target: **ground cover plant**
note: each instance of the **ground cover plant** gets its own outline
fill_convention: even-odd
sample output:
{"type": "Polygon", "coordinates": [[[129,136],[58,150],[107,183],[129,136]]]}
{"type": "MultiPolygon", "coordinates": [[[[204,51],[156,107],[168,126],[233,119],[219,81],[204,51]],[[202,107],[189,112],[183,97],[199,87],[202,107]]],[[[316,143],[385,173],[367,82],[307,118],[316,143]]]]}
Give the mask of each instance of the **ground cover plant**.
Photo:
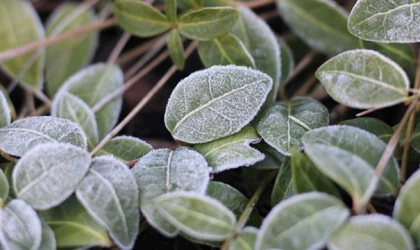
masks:
{"type": "Polygon", "coordinates": [[[0,0],[0,223],[0,250],[28,249],[32,250],[105,248],[118,249],[251,249],[412,250],[420,248],[420,118],[415,116],[419,109],[420,87],[420,5],[420,1],[384,0],[335,1],[331,0],[255,0],[244,1],[222,0],[128,0],[46,1],[0,0]]]}

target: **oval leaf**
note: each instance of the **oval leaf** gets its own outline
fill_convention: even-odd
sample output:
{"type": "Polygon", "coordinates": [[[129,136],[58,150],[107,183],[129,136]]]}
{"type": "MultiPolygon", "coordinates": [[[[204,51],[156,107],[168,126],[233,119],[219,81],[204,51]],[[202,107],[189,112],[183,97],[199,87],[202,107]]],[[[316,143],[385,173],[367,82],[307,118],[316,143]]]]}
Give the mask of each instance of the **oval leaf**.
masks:
{"type": "Polygon", "coordinates": [[[185,65],[184,50],[184,48],[182,40],[177,29],[172,29],[169,34],[168,38],[167,39],[167,45],[169,54],[172,60],[179,70],[183,70],[185,65]]]}
{"type": "Polygon", "coordinates": [[[165,12],[167,16],[169,21],[174,22],[178,21],[177,20],[177,11],[176,0],[165,0],[165,12]]]}
{"type": "Polygon", "coordinates": [[[53,143],[49,143],[38,146],[23,156],[19,161],[13,170],[12,177],[13,186],[17,197],[24,200],[34,208],[41,210],[45,210],[58,205],[68,198],[76,189],[77,186],[83,178],[88,170],[91,159],[88,152],[70,144],[53,143]]]}
{"type": "Polygon", "coordinates": [[[289,46],[281,37],[277,36],[277,40],[280,50],[281,71],[281,76],[280,83],[282,83],[286,81],[292,73],[294,68],[295,68],[295,61],[293,53],[290,47],[289,46]]]}
{"type": "Polygon", "coordinates": [[[11,114],[7,100],[4,94],[0,90],[0,128],[6,126],[10,124],[11,120],[11,114]]]}
{"type": "Polygon", "coordinates": [[[289,159],[286,159],[279,169],[272,191],[271,196],[271,205],[273,206],[277,204],[283,200],[292,196],[296,193],[293,188],[292,175],[291,164],[289,159]]]}
{"type": "Polygon", "coordinates": [[[174,90],[169,99],[165,114],[165,122],[166,126],[176,140],[191,143],[203,143],[218,139],[236,133],[251,121],[255,116],[264,102],[266,97],[272,86],[272,81],[269,76],[261,72],[244,67],[232,66],[214,66],[208,69],[194,73],[180,82],[174,90]]]}
{"type": "Polygon", "coordinates": [[[393,44],[377,43],[360,40],[360,44],[362,49],[367,49],[374,50],[380,53],[394,61],[399,65],[405,68],[410,66],[414,64],[416,60],[413,46],[410,44],[393,44]]]}
{"type": "Polygon", "coordinates": [[[387,124],[380,120],[375,118],[369,117],[359,117],[361,118],[357,118],[341,122],[340,125],[346,125],[360,128],[361,129],[365,130],[375,135],[384,142],[387,143],[392,136],[394,132],[393,128],[387,124]]]}
{"type": "Polygon", "coordinates": [[[48,224],[41,220],[42,230],[42,237],[41,244],[39,248],[39,250],[55,250],[56,248],[56,241],[54,233],[50,227],[49,228],[48,224]]]}
{"type": "Polygon", "coordinates": [[[258,229],[253,227],[245,227],[237,236],[231,243],[229,247],[229,250],[245,250],[254,249],[254,247],[257,237],[258,233],[258,229]]]}
{"type": "Polygon", "coordinates": [[[10,112],[12,120],[15,120],[17,116],[15,108],[13,102],[11,100],[8,92],[4,86],[0,84],[0,91],[4,96],[7,102],[8,108],[10,112]]]}
{"type": "Polygon", "coordinates": [[[118,159],[124,162],[128,162],[142,157],[152,150],[153,150],[152,146],[144,141],[134,137],[128,136],[119,136],[115,137],[107,143],[101,149],[96,155],[112,155],[118,159]]]}
{"type": "Polygon", "coordinates": [[[378,108],[390,106],[404,101],[408,94],[409,80],[406,74],[401,67],[386,57],[374,51],[368,50],[351,50],[336,56],[325,63],[316,71],[316,76],[321,82],[330,96],[336,101],[353,108],[378,108]]]}

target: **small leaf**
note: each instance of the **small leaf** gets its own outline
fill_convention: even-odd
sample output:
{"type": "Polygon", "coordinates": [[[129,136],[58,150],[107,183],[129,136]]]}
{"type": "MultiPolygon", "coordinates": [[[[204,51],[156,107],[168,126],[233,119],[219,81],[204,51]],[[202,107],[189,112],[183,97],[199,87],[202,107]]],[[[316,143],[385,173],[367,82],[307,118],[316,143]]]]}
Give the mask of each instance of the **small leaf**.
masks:
{"type": "Polygon", "coordinates": [[[315,100],[308,98],[297,97],[287,103],[279,103],[269,108],[263,112],[256,128],[258,132],[268,144],[276,149],[284,155],[290,156],[291,148],[295,147],[302,148],[301,138],[307,131],[324,126],[327,126],[329,121],[329,112],[322,104],[315,100]]]}
{"type": "Polygon", "coordinates": [[[341,201],[331,196],[322,193],[314,192],[294,196],[280,203],[273,208],[265,219],[262,225],[255,245],[255,249],[259,249],[280,248],[289,250],[300,249],[320,249],[324,247],[326,242],[332,233],[344,224],[350,213],[349,211],[341,201]]]}
{"type": "Polygon", "coordinates": [[[11,114],[7,100],[4,94],[0,90],[0,128],[9,125],[11,122],[11,114]]]}
{"type": "Polygon", "coordinates": [[[209,41],[203,41],[198,44],[198,52],[201,60],[206,68],[216,65],[231,65],[246,66],[250,67],[255,68],[255,64],[254,60],[243,43],[243,42],[233,35],[229,34],[224,35],[209,41]]]}
{"type": "Polygon", "coordinates": [[[171,23],[166,16],[161,13],[160,11],[149,4],[141,1],[135,0],[119,0],[114,2],[113,9],[115,17],[118,23],[123,29],[132,34],[136,36],[143,37],[149,37],[157,35],[162,33],[170,29],[171,23]]]}
{"type": "Polygon", "coordinates": [[[135,176],[139,190],[140,202],[141,209],[149,224],[155,228],[161,233],[168,237],[174,237],[178,232],[177,228],[170,224],[157,210],[154,201],[155,198],[163,194],[180,190],[192,192],[199,194],[204,194],[206,190],[209,180],[209,173],[207,163],[202,155],[191,149],[184,147],[180,147],[173,151],[166,149],[153,150],[149,153],[140,159],[138,163],[131,170],[135,176]]]}
{"type": "Polygon", "coordinates": [[[386,216],[378,214],[373,214],[369,215],[362,215],[350,218],[348,222],[338,231],[332,236],[328,243],[328,248],[335,250],[352,250],[356,249],[361,250],[415,250],[414,246],[409,234],[399,223],[386,216]]]}
{"type": "Polygon", "coordinates": [[[31,207],[23,201],[18,199],[12,201],[5,207],[0,208],[0,246],[5,250],[18,250],[22,249],[33,250],[38,250],[40,246],[42,238],[42,231],[41,222],[36,213],[31,207]]]}
{"type": "Polygon", "coordinates": [[[82,129],[75,123],[65,119],[44,116],[42,117],[31,117],[18,120],[7,126],[0,129],[0,150],[12,155],[19,156],[23,156],[27,152],[36,146],[41,144],[55,142],[70,143],[81,148],[86,149],[87,147],[86,137],[82,129]]]}
{"type": "Polygon", "coordinates": [[[183,15],[179,19],[178,26],[180,34],[188,38],[193,40],[204,41],[213,39],[225,33],[237,22],[239,15],[237,10],[231,7],[216,7],[212,8],[208,7],[195,11],[189,12],[183,15]]]}
{"type": "Polygon", "coordinates": [[[237,133],[229,136],[203,144],[196,145],[194,149],[201,153],[206,159],[210,167],[214,170],[211,172],[216,173],[221,172],[226,170],[246,166],[250,166],[264,159],[264,155],[254,148],[250,147],[250,143],[257,143],[261,140],[253,127],[247,126],[237,133]]]}
{"type": "Polygon", "coordinates": [[[108,237],[106,230],[101,226],[87,213],[83,207],[75,197],[72,196],[59,206],[40,213],[41,218],[51,227],[54,232],[57,243],[57,247],[62,248],[73,248],[89,246],[95,246],[112,247],[112,242],[108,237]]]}
{"type": "MultiPolygon", "coordinates": [[[[20,47],[29,43],[45,39],[45,31],[35,9],[29,1],[18,0],[14,1],[6,0],[0,0],[0,30],[2,41],[0,44],[0,52],[20,47]]],[[[45,51],[44,47],[40,47],[33,52],[18,56],[6,61],[1,62],[1,66],[7,74],[25,85],[35,89],[41,89],[43,81],[43,72],[45,61],[45,51]]]]}
{"type": "Polygon", "coordinates": [[[167,106],[165,114],[165,122],[166,126],[176,140],[191,143],[204,143],[231,135],[239,131],[253,119],[264,102],[272,86],[272,81],[269,76],[261,72],[244,67],[234,66],[214,66],[208,69],[194,73],[180,82],[176,87],[172,93],[167,106]]]}
{"type": "MultiPolygon", "coordinates": [[[[69,77],[78,71],[88,63],[92,58],[96,49],[98,41],[98,32],[90,32],[87,34],[71,38],[56,44],[46,47],[46,65],[45,69],[46,85],[49,95],[54,96],[58,89],[65,81],[69,77]]],[[[47,32],[47,36],[50,37],[94,23],[96,18],[92,9],[88,9],[82,4],[65,3],[61,5],[53,11],[46,25],[47,32]]]]}
{"type": "Polygon", "coordinates": [[[3,85],[0,84],[0,91],[4,96],[7,102],[9,111],[10,111],[11,116],[12,120],[15,120],[17,116],[15,108],[13,102],[11,100],[8,92],[3,85]]]}
{"type": "Polygon", "coordinates": [[[271,197],[271,205],[274,206],[280,202],[294,195],[295,193],[293,186],[292,177],[292,171],[291,166],[290,159],[286,159],[284,164],[280,167],[272,190],[271,197]]]}
{"type": "Polygon", "coordinates": [[[369,117],[361,117],[353,119],[349,120],[343,121],[339,124],[342,125],[346,125],[360,128],[361,129],[365,130],[375,135],[384,142],[387,143],[392,136],[394,132],[393,128],[387,124],[380,120],[375,118],[369,117]]]}
{"type": "Polygon", "coordinates": [[[3,171],[3,170],[0,169],[0,207],[3,205],[9,196],[9,182],[6,176],[3,171]]]}
{"type": "Polygon", "coordinates": [[[258,233],[258,229],[253,227],[245,227],[231,243],[229,249],[230,250],[247,250],[254,249],[254,247],[257,237],[258,233]]]}
{"type": "Polygon", "coordinates": [[[289,46],[281,37],[277,36],[277,40],[280,50],[281,71],[281,76],[280,83],[282,83],[286,81],[290,76],[295,66],[295,62],[293,54],[291,49],[289,46]]]}
{"type": "Polygon", "coordinates": [[[364,40],[387,43],[415,43],[420,41],[419,27],[420,21],[417,17],[420,8],[417,1],[393,1],[391,2],[387,0],[359,0],[352,9],[348,22],[348,30],[354,35],[364,40]],[[372,4],[374,4],[375,8],[371,8],[372,4]]]}
{"type": "Polygon", "coordinates": [[[233,226],[236,221],[235,216],[231,211],[218,201],[212,198],[189,192],[179,191],[166,194],[160,196],[155,200],[157,208],[161,214],[163,216],[170,222],[177,227],[184,233],[200,240],[210,240],[214,241],[219,240],[221,241],[227,238],[232,232],[233,226]]]}
{"type": "Polygon", "coordinates": [[[77,198],[85,208],[90,215],[100,224],[106,228],[117,245],[123,249],[131,249],[133,246],[138,233],[138,229],[140,221],[140,216],[138,211],[139,203],[138,197],[139,197],[137,184],[135,178],[126,165],[110,156],[102,156],[94,158],[87,175],[79,185],[76,191],[77,198]]]}
{"type": "Polygon", "coordinates": [[[177,20],[177,1],[175,0],[165,0],[165,12],[167,17],[170,22],[176,22],[177,20]]]}
{"type": "Polygon", "coordinates": [[[395,44],[377,43],[360,40],[360,44],[362,49],[367,49],[374,50],[380,53],[394,61],[402,67],[410,67],[416,61],[414,49],[410,44],[395,44]]]}
{"type": "Polygon", "coordinates": [[[289,158],[285,156],[275,149],[267,144],[263,142],[261,142],[254,146],[258,151],[259,151],[265,155],[265,157],[263,161],[258,162],[252,166],[253,168],[266,170],[267,169],[277,169],[281,168],[284,164],[289,164],[289,158]]]}
{"type": "Polygon", "coordinates": [[[353,108],[380,108],[390,106],[404,101],[408,94],[409,80],[406,74],[401,67],[386,57],[374,51],[368,50],[351,50],[336,56],[325,63],[316,71],[316,76],[321,82],[330,96],[336,101],[353,108]]]}
{"type": "Polygon", "coordinates": [[[58,205],[68,198],[74,191],[87,172],[91,161],[90,156],[86,151],[70,144],[54,143],[49,143],[38,146],[24,155],[19,161],[13,170],[12,179],[14,189],[18,198],[23,199],[35,209],[41,210],[45,210],[58,205]]]}
{"type": "Polygon", "coordinates": [[[169,34],[168,38],[167,39],[167,45],[169,54],[172,60],[179,70],[183,70],[185,65],[184,50],[184,48],[182,40],[177,29],[172,29],[169,34]]]}
{"type": "Polygon", "coordinates": [[[42,232],[42,237],[41,244],[38,250],[55,250],[56,248],[56,241],[54,233],[47,223],[41,220],[42,232]]]}
{"type": "Polygon", "coordinates": [[[96,154],[97,156],[102,155],[112,155],[121,161],[126,162],[132,161],[138,159],[142,157],[152,150],[153,150],[152,146],[144,141],[134,137],[128,136],[117,136],[104,145],[100,151],[96,154]]]}

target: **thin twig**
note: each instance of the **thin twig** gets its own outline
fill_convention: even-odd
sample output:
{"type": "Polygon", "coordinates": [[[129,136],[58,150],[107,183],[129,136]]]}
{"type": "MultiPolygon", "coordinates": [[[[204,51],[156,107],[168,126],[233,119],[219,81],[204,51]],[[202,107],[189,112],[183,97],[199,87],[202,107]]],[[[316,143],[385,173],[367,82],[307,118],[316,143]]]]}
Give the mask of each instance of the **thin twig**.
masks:
{"type": "Polygon", "coordinates": [[[159,37],[152,39],[143,43],[136,47],[122,54],[116,61],[117,64],[123,64],[139,56],[140,56],[150,49],[154,45],[159,41],[160,37],[159,37]]]}
{"type": "Polygon", "coordinates": [[[364,115],[366,115],[374,112],[381,109],[382,108],[372,108],[361,112],[357,114],[356,113],[356,117],[366,116],[364,115]]]}
{"type": "Polygon", "coordinates": [[[121,52],[128,41],[131,37],[131,34],[127,32],[124,32],[124,33],[119,40],[111,53],[107,61],[107,64],[113,64],[118,58],[121,52]]]}

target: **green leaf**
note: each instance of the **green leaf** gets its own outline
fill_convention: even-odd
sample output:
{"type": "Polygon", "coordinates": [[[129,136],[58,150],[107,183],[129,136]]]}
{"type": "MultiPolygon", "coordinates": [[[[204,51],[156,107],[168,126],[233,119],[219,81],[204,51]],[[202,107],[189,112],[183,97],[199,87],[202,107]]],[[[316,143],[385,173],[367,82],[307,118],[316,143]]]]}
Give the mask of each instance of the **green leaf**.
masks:
{"type": "Polygon", "coordinates": [[[179,70],[183,70],[185,65],[184,50],[184,48],[182,40],[177,29],[172,29],[169,34],[168,38],[167,39],[167,45],[169,54],[172,60],[179,70]]]}
{"type": "Polygon", "coordinates": [[[420,35],[418,31],[418,28],[420,24],[420,19],[417,18],[420,7],[418,0],[408,1],[399,0],[395,1],[381,0],[361,0],[356,3],[351,12],[348,22],[348,30],[354,35],[364,40],[387,43],[414,43],[420,41],[420,35]],[[374,4],[375,8],[371,8],[372,4],[374,4]]]}
{"type": "Polygon", "coordinates": [[[139,197],[137,184],[134,176],[126,165],[111,156],[101,156],[93,159],[87,175],[78,186],[76,192],[76,196],[87,211],[97,222],[107,228],[112,238],[119,247],[123,249],[130,249],[134,246],[135,240],[138,234],[138,229],[140,221],[140,216],[138,211],[139,203],[139,197]]]}
{"type": "Polygon", "coordinates": [[[399,65],[392,61],[388,58],[374,51],[368,50],[351,50],[336,56],[325,63],[316,71],[316,76],[321,82],[330,96],[335,100],[347,106],[355,108],[380,108],[390,106],[402,102],[408,96],[409,80],[406,74],[399,65]]]}
{"type": "Polygon", "coordinates": [[[195,11],[189,12],[183,15],[179,19],[178,26],[180,34],[188,38],[193,40],[204,41],[213,39],[224,34],[237,22],[239,15],[237,10],[231,7],[213,7],[215,8],[208,7],[195,11]]]}
{"type": "MultiPolygon", "coordinates": [[[[2,41],[0,44],[0,52],[20,47],[29,43],[45,39],[45,31],[35,9],[29,1],[18,0],[14,1],[6,0],[0,0],[0,30],[2,41]]],[[[22,83],[34,89],[41,89],[43,82],[43,72],[45,61],[45,49],[42,47],[33,52],[18,56],[6,61],[1,62],[1,66],[7,74],[22,83]]]]}
{"type": "Polygon", "coordinates": [[[310,131],[304,135],[303,140],[305,152],[318,169],[338,184],[352,196],[355,207],[361,207],[367,203],[377,188],[376,194],[386,195],[395,193],[399,185],[399,175],[398,164],[394,158],[390,161],[385,170],[378,187],[372,184],[378,182],[374,170],[387,145],[374,135],[364,130],[355,127],[338,125],[326,127],[310,131]]]}
{"type": "Polygon", "coordinates": [[[177,20],[177,1],[175,0],[165,0],[165,12],[167,17],[170,22],[176,22],[177,20]]]}
{"type": "Polygon", "coordinates": [[[7,206],[0,208],[0,247],[5,250],[38,250],[40,246],[42,238],[42,231],[41,222],[33,208],[21,200],[15,200],[11,201],[7,206]]]}
{"type": "Polygon", "coordinates": [[[361,129],[365,130],[375,135],[384,142],[387,143],[392,136],[394,132],[393,128],[387,124],[380,120],[375,118],[369,117],[359,117],[361,118],[357,118],[344,121],[340,122],[340,125],[346,125],[360,128],[361,129]]]}
{"type": "Polygon", "coordinates": [[[203,6],[206,7],[213,7],[224,6],[228,6],[232,5],[233,1],[234,0],[202,0],[203,2],[203,6]]]}
{"type": "Polygon", "coordinates": [[[3,204],[5,204],[11,200],[12,199],[16,198],[12,185],[12,172],[15,165],[15,163],[11,162],[6,163],[0,164],[0,168],[2,171],[6,179],[1,181],[0,182],[4,184],[0,184],[0,185],[3,191],[0,191],[2,194],[0,197],[1,198],[3,199],[3,204]],[[4,193],[5,193],[5,189],[9,190],[8,191],[8,196],[4,199],[2,198],[4,193]],[[4,180],[5,181],[7,181],[8,187],[4,186],[1,186],[5,184],[4,180]]]}
{"type": "Polygon", "coordinates": [[[180,230],[191,237],[201,240],[210,240],[214,241],[219,240],[221,241],[227,238],[232,232],[233,226],[236,221],[235,216],[231,211],[218,201],[212,198],[189,192],[178,191],[159,196],[155,201],[158,209],[162,216],[163,216],[180,230]]]}
{"type": "Polygon", "coordinates": [[[6,176],[3,171],[3,170],[0,169],[0,207],[3,205],[9,196],[9,182],[6,176]]]}
{"type": "Polygon", "coordinates": [[[250,166],[264,159],[264,155],[254,148],[250,147],[250,143],[257,143],[261,140],[253,127],[247,126],[237,133],[229,136],[203,144],[198,144],[193,148],[204,156],[212,170],[213,174],[227,170],[244,166],[250,166]]]}
{"type": "Polygon", "coordinates": [[[297,97],[286,103],[285,102],[279,103],[267,109],[262,113],[261,118],[256,127],[257,131],[268,144],[276,149],[283,154],[289,156],[293,147],[302,148],[301,138],[306,132],[319,127],[327,126],[329,121],[329,112],[322,104],[315,100],[309,98],[297,97]]]}
{"type": "Polygon", "coordinates": [[[11,114],[7,100],[4,94],[0,90],[0,128],[9,125],[11,122],[11,114]]]}
{"type": "Polygon", "coordinates": [[[54,232],[57,243],[57,247],[62,248],[71,248],[90,246],[95,246],[112,247],[112,242],[109,238],[105,229],[101,226],[87,213],[83,207],[75,197],[72,196],[59,206],[40,213],[40,217],[51,227],[54,232]]]}
{"type": "Polygon", "coordinates": [[[229,34],[225,34],[212,40],[199,42],[198,47],[198,52],[201,60],[206,68],[216,65],[231,65],[246,66],[250,67],[255,68],[255,64],[254,60],[243,43],[238,38],[233,35],[229,34]]]}
{"type": "Polygon", "coordinates": [[[64,119],[45,116],[41,116],[39,117],[31,117],[18,120],[7,126],[0,129],[0,150],[12,155],[18,156],[22,156],[31,149],[40,144],[55,142],[70,143],[81,148],[86,149],[87,147],[86,137],[82,129],[74,122],[64,119]]]}
{"type": "Polygon", "coordinates": [[[41,244],[39,248],[39,250],[55,250],[56,248],[56,241],[54,233],[47,223],[41,220],[42,232],[42,237],[41,244]]]}
{"type": "Polygon", "coordinates": [[[235,26],[232,27],[231,32],[243,42],[253,58],[254,57],[256,69],[258,69],[269,75],[273,81],[273,85],[269,94],[266,100],[267,105],[275,101],[276,99],[279,86],[281,62],[280,61],[280,50],[274,34],[266,22],[249,9],[243,6],[236,7],[240,14],[239,19],[235,26]]]}
{"type": "MultiPolygon", "coordinates": [[[[93,107],[113,92],[122,87],[123,83],[123,74],[118,65],[109,65],[102,63],[98,63],[85,68],[75,74],[64,83],[57,94],[57,96],[64,94],[60,92],[67,92],[78,97],[86,103],[89,107],[93,107]]],[[[99,139],[101,140],[115,125],[119,116],[122,104],[122,96],[118,96],[104,106],[95,115],[97,122],[99,139]]]]}
{"type": "Polygon", "coordinates": [[[287,159],[281,166],[277,175],[276,178],[271,194],[270,201],[271,199],[271,205],[273,206],[277,204],[283,200],[292,196],[296,193],[293,188],[291,164],[289,159],[287,159]]]}
{"type": "Polygon", "coordinates": [[[17,116],[15,108],[13,102],[11,100],[8,92],[3,85],[0,84],[0,91],[4,96],[7,102],[9,110],[11,114],[11,117],[13,120],[16,119],[17,116]]]}
{"type": "Polygon", "coordinates": [[[332,0],[315,0],[311,1],[303,0],[277,0],[277,4],[280,15],[283,19],[290,27],[296,35],[306,42],[309,46],[317,50],[326,54],[333,54],[342,52],[346,50],[354,49],[359,47],[359,41],[348,32],[347,27],[347,15],[346,11],[332,0]]]}
{"type": "Polygon", "coordinates": [[[21,158],[13,170],[12,179],[13,186],[17,197],[25,201],[35,209],[41,210],[45,210],[60,204],[70,196],[76,189],[79,183],[84,177],[88,170],[91,160],[89,153],[84,150],[70,144],[56,143],[41,144],[27,153],[21,158]]]}
{"type": "MultiPolygon", "coordinates": [[[[416,124],[413,131],[411,139],[410,144],[417,152],[420,152],[420,119],[416,119],[416,124]]],[[[405,132],[407,131],[402,131],[405,132]]]]}
{"type": "Polygon", "coordinates": [[[289,163],[289,159],[278,151],[264,142],[261,142],[254,146],[258,151],[259,151],[265,155],[265,157],[263,161],[258,162],[252,166],[253,168],[260,169],[277,169],[281,168],[284,164],[289,163]]]}
{"type": "Polygon", "coordinates": [[[281,37],[277,36],[277,40],[280,50],[281,71],[280,77],[280,83],[282,83],[286,81],[290,76],[294,69],[295,65],[295,63],[294,56],[290,47],[289,46],[281,37]]]}
{"type": "MultiPolygon", "coordinates": [[[[203,0],[178,0],[177,2],[179,6],[180,4],[181,9],[187,10],[192,9],[201,9],[203,6],[203,0]]],[[[211,0],[213,1],[215,0],[211,0]]]]}
{"type": "Polygon", "coordinates": [[[394,61],[402,67],[409,67],[413,65],[416,61],[414,49],[410,44],[393,44],[377,43],[360,40],[359,41],[362,49],[367,49],[374,50],[380,53],[394,61]]]}
{"type": "Polygon", "coordinates": [[[343,203],[334,197],[322,193],[314,192],[297,195],[280,203],[273,208],[265,219],[262,225],[255,245],[255,249],[259,249],[280,248],[289,250],[300,249],[322,249],[328,239],[338,228],[344,224],[350,213],[343,203]]]}
{"type": "MultiPolygon", "coordinates": [[[[97,46],[98,38],[98,32],[90,32],[87,34],[71,38],[56,44],[46,47],[46,55],[45,76],[47,90],[50,96],[54,96],[58,89],[65,81],[69,77],[78,71],[88,63],[92,59],[97,46]]],[[[91,24],[95,22],[96,18],[92,9],[88,9],[82,4],[65,3],[61,5],[52,12],[51,16],[47,22],[46,27],[48,37],[53,36],[91,24]]]]}
{"type": "Polygon", "coordinates": [[[415,248],[408,232],[397,222],[386,216],[378,214],[374,214],[370,215],[362,215],[350,218],[348,222],[338,231],[332,236],[328,243],[328,249],[345,250],[355,250],[353,249],[364,250],[414,250],[415,248]]]}
{"type": "Polygon", "coordinates": [[[177,228],[170,224],[158,211],[154,202],[155,198],[163,194],[180,190],[192,192],[199,194],[204,194],[206,190],[209,180],[209,172],[207,164],[203,156],[193,150],[186,147],[180,147],[173,151],[166,149],[153,150],[149,153],[140,159],[138,163],[131,170],[135,176],[139,190],[140,198],[140,206],[143,214],[146,218],[149,224],[166,236],[171,237],[175,236],[178,232],[177,228]]]}
{"type": "Polygon", "coordinates": [[[160,11],[149,4],[141,1],[135,0],[119,0],[115,2],[114,1],[113,10],[116,19],[118,23],[123,29],[132,34],[136,36],[143,37],[149,37],[157,35],[162,33],[170,29],[172,24],[165,15],[163,15],[160,11]]]}
{"type": "Polygon", "coordinates": [[[258,233],[258,229],[253,227],[245,227],[237,236],[231,243],[229,247],[229,250],[250,250],[254,249],[254,247],[257,237],[258,233]]]}
{"type": "Polygon", "coordinates": [[[119,136],[115,137],[104,145],[104,147],[95,155],[111,155],[115,157],[119,160],[125,162],[129,162],[142,157],[152,150],[153,150],[152,146],[144,141],[134,137],[128,136],[119,136]]]}
{"type": "Polygon", "coordinates": [[[177,140],[189,143],[204,143],[228,136],[239,131],[255,117],[265,100],[272,86],[272,81],[269,76],[261,72],[244,67],[234,66],[214,66],[208,69],[194,73],[180,82],[173,91],[169,99],[165,114],[165,125],[171,133],[173,137],[177,140]]]}

